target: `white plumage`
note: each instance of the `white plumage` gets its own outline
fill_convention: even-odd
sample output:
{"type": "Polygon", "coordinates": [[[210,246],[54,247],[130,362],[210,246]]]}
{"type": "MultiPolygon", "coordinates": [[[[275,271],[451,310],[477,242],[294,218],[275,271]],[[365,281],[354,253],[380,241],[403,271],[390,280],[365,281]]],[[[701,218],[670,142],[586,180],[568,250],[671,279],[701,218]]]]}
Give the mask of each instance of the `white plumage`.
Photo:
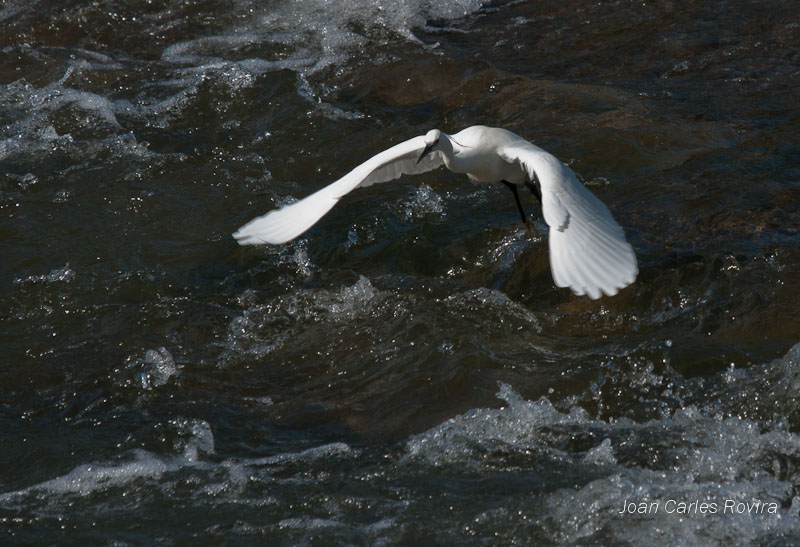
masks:
{"type": "Polygon", "coordinates": [[[538,181],[544,219],[549,227],[550,266],[554,282],[558,287],[568,287],[577,294],[596,299],[604,293],[611,296],[634,281],[638,273],[636,257],[622,229],[602,202],[580,183],[569,168],[552,155],[507,130],[473,125],[451,136],[435,130],[396,145],[374,156],[338,180],[303,199],[250,221],[233,234],[240,244],[280,244],[294,239],[310,228],[346,194],[357,188],[395,179],[401,176],[426,172],[444,165],[453,172],[465,174],[475,182],[488,183],[506,182],[516,186],[538,181]]]}

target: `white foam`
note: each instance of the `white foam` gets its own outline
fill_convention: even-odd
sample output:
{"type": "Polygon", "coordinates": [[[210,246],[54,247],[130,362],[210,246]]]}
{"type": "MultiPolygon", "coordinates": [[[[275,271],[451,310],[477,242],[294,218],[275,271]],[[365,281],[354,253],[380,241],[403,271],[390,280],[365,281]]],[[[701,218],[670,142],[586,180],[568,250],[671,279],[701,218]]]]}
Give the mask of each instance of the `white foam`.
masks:
{"type": "Polygon", "coordinates": [[[214,59],[220,59],[214,55],[219,51],[231,51],[258,43],[263,40],[263,35],[255,32],[236,32],[228,35],[212,36],[206,36],[192,40],[179,42],[168,46],[163,52],[161,58],[165,61],[195,65],[205,60],[214,59]]]}
{"type": "Polygon", "coordinates": [[[612,444],[609,438],[606,438],[598,445],[590,449],[585,455],[583,459],[586,463],[598,465],[613,465],[617,463],[617,461],[613,454],[612,444]]]}
{"type": "Polygon", "coordinates": [[[508,384],[500,383],[500,389],[497,396],[509,403],[505,407],[498,409],[473,409],[462,415],[452,418],[429,431],[413,437],[406,444],[407,455],[413,458],[422,458],[434,464],[459,461],[469,458],[477,446],[493,446],[500,442],[514,450],[521,448],[525,449],[538,444],[541,428],[557,425],[582,425],[591,421],[585,411],[579,407],[573,407],[568,415],[560,412],[544,397],[534,402],[523,400],[508,384]]]}
{"type": "MultiPolygon", "coordinates": [[[[116,59],[112,56],[75,47],[62,75],[40,88],[22,80],[0,87],[0,100],[8,121],[0,129],[0,161],[22,154],[33,155],[61,150],[68,153],[74,151],[72,134],[80,130],[99,131],[104,137],[91,148],[116,147],[115,152],[146,156],[146,146],[119,148],[112,137],[119,133],[129,133],[123,118],[130,117],[145,121],[150,127],[166,127],[191,104],[202,82],[210,78],[217,84],[225,85],[233,92],[252,86],[262,75],[290,69],[298,74],[298,94],[314,105],[310,114],[337,120],[364,118],[361,112],[344,110],[324,100],[304,77],[330,67],[343,68],[356,57],[363,58],[363,48],[371,44],[382,44],[400,37],[419,44],[413,29],[425,27],[428,21],[456,20],[479,10],[486,2],[471,0],[452,0],[441,2],[410,0],[395,2],[360,0],[300,0],[289,2],[267,3],[258,7],[246,6],[236,25],[224,28],[216,35],[181,41],[164,47],[161,57],[164,72],[134,98],[104,96],[84,89],[87,76],[104,71],[118,71],[130,66],[130,59],[116,59]]],[[[26,46],[18,46],[29,55],[49,61],[45,54],[26,46]]]]}
{"type": "Polygon", "coordinates": [[[75,71],[71,65],[59,80],[38,88],[23,80],[19,80],[7,86],[0,86],[0,101],[13,121],[0,127],[0,161],[19,154],[42,154],[60,150],[70,150],[74,142],[73,136],[68,131],[60,135],[54,124],[63,128],[65,123],[69,131],[88,129],[116,132],[122,129],[116,115],[117,105],[107,97],[87,91],[70,88],[66,83],[75,71]]]}
{"type": "Polygon", "coordinates": [[[14,280],[14,285],[19,285],[43,283],[59,283],[72,281],[75,278],[76,272],[67,264],[62,267],[53,269],[47,274],[26,276],[25,278],[18,278],[14,280]]]}
{"type": "Polygon", "coordinates": [[[345,443],[341,442],[336,442],[313,447],[297,452],[287,452],[262,458],[254,458],[241,462],[249,466],[280,466],[292,463],[309,463],[320,460],[324,460],[344,458],[349,459],[357,457],[360,453],[360,451],[351,447],[345,443]]]}
{"type": "Polygon", "coordinates": [[[173,444],[177,456],[160,457],[146,450],[136,449],[124,455],[123,461],[107,462],[95,462],[77,466],[64,475],[15,491],[0,494],[0,503],[12,504],[21,497],[44,494],[48,497],[53,496],[76,495],[85,496],[97,492],[104,492],[114,488],[123,488],[136,481],[144,479],[155,481],[161,480],[165,474],[176,471],[187,466],[198,467],[201,455],[209,455],[214,453],[214,437],[210,424],[204,420],[176,418],[160,426],[177,435],[173,444]]]}
{"type": "Polygon", "coordinates": [[[306,74],[313,73],[333,65],[343,65],[357,51],[371,40],[385,40],[387,33],[401,36],[410,41],[420,43],[413,30],[417,28],[424,28],[429,20],[455,20],[476,12],[487,2],[476,0],[453,0],[438,2],[422,0],[403,0],[396,2],[361,0],[297,0],[290,2],[270,3],[251,21],[220,34],[177,43],[165,48],[161,60],[188,65],[209,67],[249,47],[260,47],[267,51],[274,51],[274,57],[258,60],[259,70],[276,70],[285,68],[306,74]]]}
{"type": "MultiPolygon", "coordinates": [[[[780,473],[783,458],[800,456],[800,436],[785,430],[764,431],[757,423],[737,417],[721,418],[701,411],[691,405],[677,410],[669,417],[637,423],[624,419],[609,421],[590,417],[581,407],[572,406],[568,413],[557,409],[544,397],[532,402],[523,399],[507,385],[501,384],[498,396],[508,404],[500,409],[473,409],[410,439],[406,445],[406,458],[435,465],[456,464],[491,469],[496,465],[505,466],[502,454],[515,454],[517,458],[531,458],[531,464],[573,468],[578,476],[585,476],[582,465],[602,468],[602,476],[578,487],[571,486],[537,496],[533,510],[543,512],[546,532],[551,541],[572,544],[585,538],[602,537],[606,543],[645,543],[665,537],[689,538],[686,544],[704,544],[715,538],[735,537],[747,543],[771,534],[800,530],[800,499],[793,497],[792,474],[780,473]],[[625,501],[659,504],[659,509],[644,516],[619,515],[625,501]],[[676,512],[677,502],[716,504],[715,513],[683,514],[676,512]],[[585,439],[601,438],[593,444],[577,443],[583,448],[571,448],[577,430],[585,439]],[[725,503],[734,503],[762,509],[725,512],[725,503]]],[[[772,366],[781,366],[800,354],[800,344],[772,366]]]]}
{"type": "Polygon", "coordinates": [[[173,463],[169,463],[144,450],[134,450],[131,454],[132,460],[114,464],[110,463],[95,463],[79,465],[66,474],[61,476],[29,487],[18,491],[0,494],[0,501],[11,502],[18,497],[40,493],[51,495],[75,494],[85,496],[94,492],[107,490],[111,488],[123,486],[137,479],[158,479],[165,473],[178,467],[173,463]]]}
{"type": "Polygon", "coordinates": [[[358,281],[351,286],[342,288],[327,304],[327,308],[333,318],[339,320],[352,318],[361,313],[368,308],[370,303],[378,293],[367,278],[360,275],[358,281]]]}
{"type": "Polygon", "coordinates": [[[224,360],[245,356],[258,359],[280,348],[295,337],[298,331],[309,324],[320,322],[342,323],[350,321],[357,317],[370,314],[380,297],[380,291],[376,290],[366,277],[361,276],[352,286],[344,286],[337,290],[317,289],[301,290],[277,297],[265,303],[257,304],[252,303],[253,293],[249,292],[241,297],[242,302],[246,303],[247,307],[242,314],[233,318],[229,325],[224,360]]]}
{"type": "Polygon", "coordinates": [[[471,289],[447,297],[443,301],[452,311],[463,317],[492,315],[496,317],[496,322],[500,324],[504,329],[513,330],[522,328],[536,332],[541,332],[542,328],[536,315],[523,305],[510,299],[504,292],[497,290],[480,287],[475,289],[471,289]]]}
{"type": "Polygon", "coordinates": [[[348,112],[324,101],[315,91],[305,75],[300,74],[298,78],[298,95],[306,100],[315,107],[313,113],[318,113],[332,120],[355,120],[365,118],[364,114],[357,111],[348,112]]]}

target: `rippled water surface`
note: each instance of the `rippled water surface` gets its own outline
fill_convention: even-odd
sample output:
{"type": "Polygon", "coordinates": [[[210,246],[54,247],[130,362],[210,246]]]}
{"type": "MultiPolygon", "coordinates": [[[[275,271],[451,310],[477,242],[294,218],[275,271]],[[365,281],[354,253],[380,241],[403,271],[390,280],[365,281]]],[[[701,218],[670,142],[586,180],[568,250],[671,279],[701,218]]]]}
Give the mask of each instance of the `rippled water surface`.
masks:
{"type": "Polygon", "coordinates": [[[782,545],[800,542],[800,276],[800,109],[800,8],[793,2],[481,2],[476,0],[183,2],[7,0],[0,7],[0,532],[3,544],[309,544],[782,545]],[[440,171],[355,191],[304,236],[283,246],[241,248],[229,235],[245,221],[324,186],[374,153],[434,127],[450,132],[479,123],[509,128],[565,160],[622,224],[639,257],[639,279],[615,297],[593,301],[554,287],[548,267],[546,225],[538,219],[532,237],[524,233],[509,191],[440,171]],[[651,508],[643,514],[619,513],[630,502],[651,508]]]}

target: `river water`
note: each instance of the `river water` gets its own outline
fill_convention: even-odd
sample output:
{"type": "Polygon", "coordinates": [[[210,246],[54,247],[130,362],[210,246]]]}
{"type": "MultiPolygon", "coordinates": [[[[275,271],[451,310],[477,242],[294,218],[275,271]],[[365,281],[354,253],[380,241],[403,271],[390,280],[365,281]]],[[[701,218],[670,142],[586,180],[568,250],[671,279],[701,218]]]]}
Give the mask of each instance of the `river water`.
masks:
{"type": "Polygon", "coordinates": [[[105,544],[432,545],[569,544],[780,545],[800,542],[800,166],[800,6],[792,2],[482,2],[475,0],[86,1],[7,0],[0,5],[0,534],[3,544],[105,544]],[[638,282],[614,297],[593,301],[554,287],[548,267],[546,228],[530,195],[525,204],[538,218],[529,238],[506,188],[474,185],[461,176],[436,171],[353,192],[299,240],[280,246],[239,248],[230,234],[249,219],[328,184],[372,154],[434,127],[450,132],[479,123],[509,128],[563,159],[612,210],[638,254],[638,282]]]}

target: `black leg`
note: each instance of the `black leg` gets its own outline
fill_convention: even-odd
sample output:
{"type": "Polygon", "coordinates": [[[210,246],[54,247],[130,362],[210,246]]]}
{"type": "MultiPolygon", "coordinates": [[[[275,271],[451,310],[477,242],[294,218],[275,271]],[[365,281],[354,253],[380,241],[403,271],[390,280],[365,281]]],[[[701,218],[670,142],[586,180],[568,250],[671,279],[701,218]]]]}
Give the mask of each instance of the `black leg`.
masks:
{"type": "Polygon", "coordinates": [[[530,226],[523,208],[521,202],[518,191],[517,185],[504,180],[503,179],[502,183],[512,191],[523,223],[525,226],[529,236],[531,235],[531,231],[530,226]]]}
{"type": "Polygon", "coordinates": [[[541,192],[537,184],[526,180],[525,184],[529,190],[533,193],[540,205],[542,204],[542,197],[541,192]]]}
{"type": "Polygon", "coordinates": [[[532,180],[527,180],[526,178],[525,184],[527,187],[536,198],[540,205],[542,205],[542,200],[541,187],[535,172],[533,174],[532,180]]]}
{"type": "Polygon", "coordinates": [[[523,209],[521,202],[516,184],[511,183],[507,181],[503,180],[502,183],[511,190],[513,194],[523,223],[527,223],[527,218],[523,209]]]}

